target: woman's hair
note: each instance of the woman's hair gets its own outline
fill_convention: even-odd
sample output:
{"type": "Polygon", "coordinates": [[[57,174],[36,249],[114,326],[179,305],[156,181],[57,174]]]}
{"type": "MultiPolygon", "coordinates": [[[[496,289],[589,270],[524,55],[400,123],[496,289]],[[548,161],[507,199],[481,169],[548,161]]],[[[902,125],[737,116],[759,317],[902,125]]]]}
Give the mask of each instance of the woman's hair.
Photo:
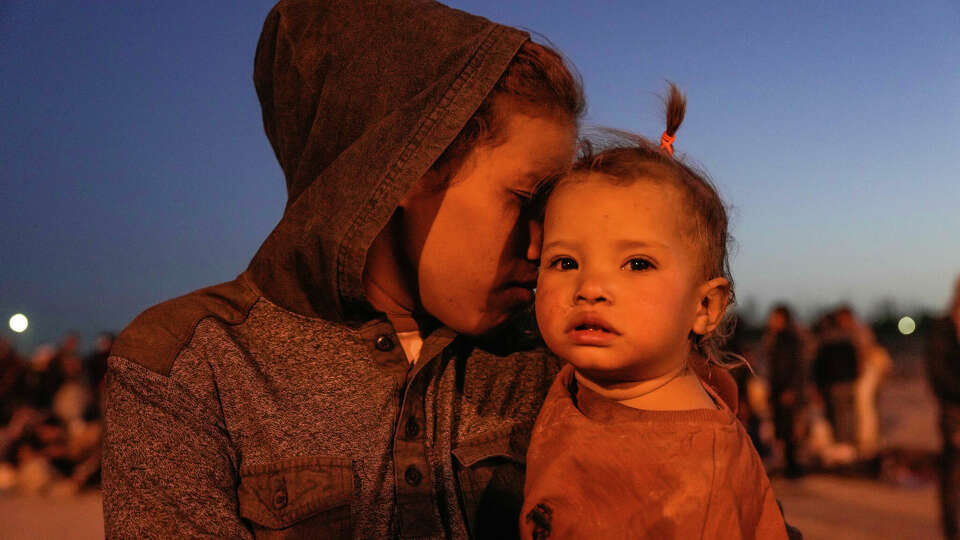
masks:
{"type": "MultiPolygon", "coordinates": [[[[707,280],[719,277],[725,278],[730,282],[725,309],[735,302],[733,280],[729,269],[728,244],[732,239],[728,233],[728,219],[725,205],[706,173],[697,169],[673,154],[671,143],[684,118],[687,99],[673,83],[669,83],[669,92],[666,100],[666,136],[657,144],[639,135],[616,130],[602,130],[597,137],[583,141],[580,155],[573,168],[574,173],[559,183],[583,177],[577,173],[601,173],[617,184],[629,184],[641,180],[674,186],[680,191],[689,211],[690,235],[699,246],[702,277],[707,280]]],[[[729,309],[715,330],[704,336],[692,336],[695,347],[709,360],[717,364],[730,366],[743,361],[725,362],[720,347],[732,332],[735,319],[729,309]]],[[[540,193],[538,199],[545,201],[545,194],[540,193]]]]}
{"type": "Polygon", "coordinates": [[[499,80],[457,136],[433,165],[432,170],[439,172],[441,181],[433,188],[442,189],[459,169],[472,149],[482,143],[495,145],[500,142],[508,115],[516,110],[511,105],[519,105],[522,111],[532,114],[550,114],[576,125],[585,108],[585,100],[581,81],[572,68],[568,66],[561,55],[547,46],[527,41],[519,50],[499,80]]]}

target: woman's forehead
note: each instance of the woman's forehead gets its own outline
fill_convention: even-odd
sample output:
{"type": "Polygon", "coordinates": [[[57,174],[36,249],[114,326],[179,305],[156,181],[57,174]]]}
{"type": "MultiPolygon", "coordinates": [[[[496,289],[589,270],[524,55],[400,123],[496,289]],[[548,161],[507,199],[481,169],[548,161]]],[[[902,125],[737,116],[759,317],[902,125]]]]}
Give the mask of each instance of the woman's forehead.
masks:
{"type": "Polygon", "coordinates": [[[523,159],[527,168],[561,168],[565,171],[571,167],[576,145],[576,125],[557,115],[534,115],[523,112],[516,112],[505,119],[503,138],[497,147],[502,152],[523,159]]]}

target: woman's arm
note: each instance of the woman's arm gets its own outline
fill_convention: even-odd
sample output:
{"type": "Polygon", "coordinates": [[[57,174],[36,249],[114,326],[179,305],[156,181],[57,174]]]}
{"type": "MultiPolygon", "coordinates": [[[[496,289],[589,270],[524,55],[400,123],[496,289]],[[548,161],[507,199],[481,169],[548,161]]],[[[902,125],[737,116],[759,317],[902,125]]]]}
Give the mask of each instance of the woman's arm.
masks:
{"type": "Polygon", "coordinates": [[[252,534],[238,515],[236,454],[227,436],[223,421],[200,404],[185,388],[172,378],[154,372],[126,359],[114,356],[110,358],[107,379],[106,434],[104,443],[103,480],[105,530],[107,538],[159,538],[212,536],[236,538],[252,538],[252,534]]]}

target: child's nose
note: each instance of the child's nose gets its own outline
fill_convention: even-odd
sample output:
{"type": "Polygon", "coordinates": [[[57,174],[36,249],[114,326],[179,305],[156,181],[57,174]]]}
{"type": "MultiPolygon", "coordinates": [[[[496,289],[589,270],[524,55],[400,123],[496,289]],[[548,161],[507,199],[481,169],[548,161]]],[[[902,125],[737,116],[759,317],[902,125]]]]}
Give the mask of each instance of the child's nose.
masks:
{"type": "Polygon", "coordinates": [[[594,304],[606,302],[608,303],[612,301],[611,293],[604,285],[604,281],[598,276],[584,273],[583,277],[576,292],[574,300],[574,304],[586,303],[587,304],[594,304]]]}

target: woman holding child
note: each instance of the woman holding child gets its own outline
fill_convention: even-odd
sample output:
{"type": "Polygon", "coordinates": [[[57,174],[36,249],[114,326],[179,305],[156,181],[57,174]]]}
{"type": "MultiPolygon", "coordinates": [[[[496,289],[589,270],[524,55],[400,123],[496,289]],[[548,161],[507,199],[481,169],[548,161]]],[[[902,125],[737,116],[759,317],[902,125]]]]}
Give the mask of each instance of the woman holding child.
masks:
{"type": "MultiPolygon", "coordinates": [[[[255,80],[267,134],[287,179],[288,202],[282,219],[238,279],[159,304],[143,313],[118,338],[109,363],[104,476],[105,523],[108,537],[359,538],[508,538],[517,536],[524,485],[524,464],[531,428],[561,362],[529,340],[516,318],[532,300],[540,254],[540,232],[531,198],[570,170],[583,98],[580,85],[553,50],[530,42],[527,34],[435,3],[407,0],[338,2],[282,1],[268,15],[255,58],[255,80]]],[[[714,393],[685,372],[675,379],[715,415],[727,414],[714,393]]],[[[701,328],[710,328],[721,309],[714,307],[701,328]]]]}

